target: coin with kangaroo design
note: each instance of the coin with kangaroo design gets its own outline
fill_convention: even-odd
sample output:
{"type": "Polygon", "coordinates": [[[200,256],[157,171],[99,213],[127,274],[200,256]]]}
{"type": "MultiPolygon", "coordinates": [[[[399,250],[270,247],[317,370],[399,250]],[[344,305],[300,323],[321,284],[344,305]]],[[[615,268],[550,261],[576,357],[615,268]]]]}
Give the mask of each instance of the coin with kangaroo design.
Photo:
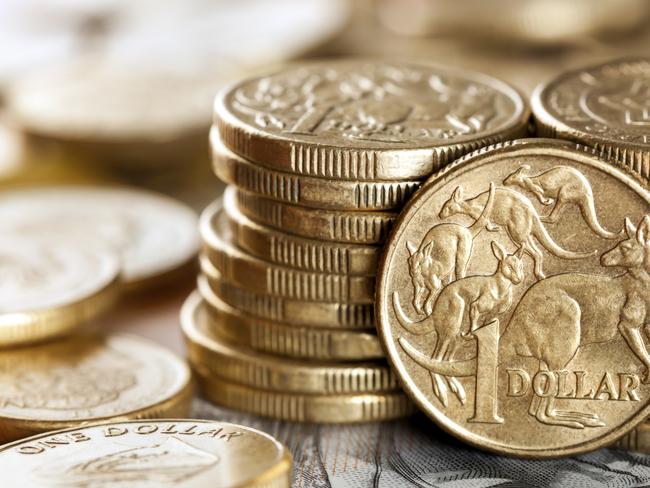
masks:
{"type": "Polygon", "coordinates": [[[379,331],[388,356],[408,394],[425,413],[447,431],[469,443],[497,453],[529,457],[557,457],[582,453],[614,442],[650,414],[650,355],[644,329],[650,315],[650,193],[642,181],[612,161],[601,160],[593,150],[567,142],[544,139],[527,139],[492,146],[466,156],[428,180],[400,216],[390,237],[379,271],[376,311],[379,331]]]}

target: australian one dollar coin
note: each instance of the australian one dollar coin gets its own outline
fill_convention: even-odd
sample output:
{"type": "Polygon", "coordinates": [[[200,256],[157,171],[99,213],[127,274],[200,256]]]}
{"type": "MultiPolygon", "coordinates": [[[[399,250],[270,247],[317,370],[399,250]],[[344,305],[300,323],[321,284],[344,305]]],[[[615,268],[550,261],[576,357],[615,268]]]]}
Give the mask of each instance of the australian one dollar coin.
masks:
{"type": "Polygon", "coordinates": [[[390,239],[379,271],[377,316],[379,330],[389,358],[411,398],[435,423],[468,443],[498,453],[529,457],[557,457],[585,452],[611,443],[650,414],[650,358],[645,330],[650,310],[650,194],[642,182],[612,161],[604,161],[585,148],[572,143],[532,138],[499,145],[467,155],[429,180],[404,209],[390,239]]]}

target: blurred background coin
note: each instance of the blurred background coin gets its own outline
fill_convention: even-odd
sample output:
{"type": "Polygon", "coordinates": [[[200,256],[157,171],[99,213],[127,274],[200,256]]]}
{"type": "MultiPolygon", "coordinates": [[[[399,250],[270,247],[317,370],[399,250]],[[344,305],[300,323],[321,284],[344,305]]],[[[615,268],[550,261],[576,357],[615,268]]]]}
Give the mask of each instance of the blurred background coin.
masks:
{"type": "Polygon", "coordinates": [[[199,247],[196,214],[184,204],[164,196],[141,190],[117,187],[52,186],[20,189],[0,193],[0,228],[7,231],[17,232],[25,236],[67,236],[83,244],[89,244],[99,241],[105,246],[112,247],[121,254],[123,262],[122,278],[127,287],[137,287],[151,284],[184,266],[189,266],[199,247]]]}
{"type": "Polygon", "coordinates": [[[107,486],[166,486],[170,485],[186,488],[205,488],[217,486],[221,488],[289,488],[292,463],[291,456],[285,447],[269,435],[249,427],[218,421],[190,420],[156,420],[119,421],[46,433],[0,447],[0,467],[5,470],[5,481],[9,487],[27,486],[38,488],[50,487],[54,483],[61,486],[81,486],[91,484],[107,486]]]}
{"type": "Polygon", "coordinates": [[[99,315],[114,305],[119,291],[121,267],[121,258],[107,246],[85,246],[83,242],[67,239],[49,239],[39,235],[26,236],[12,233],[4,228],[0,246],[0,347],[13,346],[42,340],[67,334],[88,320],[99,315]]]}
{"type": "Polygon", "coordinates": [[[0,434],[3,442],[45,431],[77,426],[86,423],[115,418],[139,418],[182,417],[188,415],[191,401],[191,376],[188,366],[175,355],[154,343],[131,335],[114,334],[110,335],[82,335],[41,345],[0,352],[0,434]]]}

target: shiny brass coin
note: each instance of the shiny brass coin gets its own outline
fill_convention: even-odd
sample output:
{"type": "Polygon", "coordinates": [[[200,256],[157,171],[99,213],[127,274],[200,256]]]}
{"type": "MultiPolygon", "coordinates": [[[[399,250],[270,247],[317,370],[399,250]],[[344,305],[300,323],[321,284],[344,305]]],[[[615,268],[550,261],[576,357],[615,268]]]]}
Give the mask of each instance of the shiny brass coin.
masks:
{"type": "Polygon", "coordinates": [[[338,243],[298,237],[258,224],[247,217],[240,211],[235,200],[235,192],[226,191],[223,200],[223,206],[234,243],[247,252],[268,262],[303,270],[327,273],[375,276],[382,247],[378,246],[338,243]]]}
{"type": "Polygon", "coordinates": [[[250,219],[258,223],[270,226],[281,231],[312,239],[355,244],[382,244],[386,239],[391,226],[396,219],[397,213],[387,212],[321,210],[287,204],[229,187],[224,191],[224,199],[235,199],[239,210],[250,219]],[[233,192],[234,198],[228,194],[233,192]]]}
{"type": "Polygon", "coordinates": [[[643,453],[650,453],[650,424],[646,421],[637,425],[637,426],[615,442],[610,447],[618,448],[643,453]]]}
{"type": "Polygon", "coordinates": [[[289,324],[273,321],[243,313],[222,301],[214,292],[204,276],[199,276],[198,281],[198,288],[207,305],[210,317],[206,324],[210,333],[233,343],[248,347],[254,350],[296,358],[304,358],[328,360],[358,360],[383,358],[384,354],[376,334],[362,331],[354,331],[289,324]]]}
{"type": "Polygon", "coordinates": [[[208,376],[206,372],[198,369],[198,381],[204,396],[212,402],[226,407],[254,414],[283,420],[300,422],[340,423],[383,421],[407,416],[415,412],[415,407],[402,392],[342,395],[323,395],[276,392],[254,388],[226,381],[216,376],[208,376]]]}
{"type": "Polygon", "coordinates": [[[218,421],[196,420],[159,420],[155,419],[110,422],[46,433],[0,447],[0,467],[3,471],[3,486],[42,488],[57,486],[73,487],[90,486],[174,486],[188,488],[289,488],[292,460],[286,448],[270,435],[249,427],[218,421]]]}
{"type": "Polygon", "coordinates": [[[335,302],[371,303],[374,298],[374,278],[370,277],[311,272],[299,270],[266,262],[243,252],[231,244],[231,236],[220,201],[216,201],[203,212],[200,223],[200,232],[204,242],[204,256],[201,260],[209,259],[223,277],[251,291],[300,300],[335,302]]]}
{"type": "Polygon", "coordinates": [[[193,260],[201,243],[196,229],[197,217],[194,211],[180,202],[156,193],[121,187],[66,186],[51,186],[7,191],[0,194],[0,230],[23,234],[27,237],[44,236],[54,239],[65,237],[87,246],[94,246],[98,243],[113,248],[122,255],[123,264],[122,277],[127,286],[132,288],[156,282],[156,279],[183,267],[193,260]]]}
{"type": "Polygon", "coordinates": [[[533,95],[532,103],[539,135],[572,140],[598,149],[609,157],[619,160],[646,179],[650,177],[650,66],[650,58],[618,60],[603,64],[563,73],[555,79],[538,87],[533,95]]]}
{"type": "Polygon", "coordinates": [[[87,247],[77,242],[59,239],[47,239],[37,236],[28,237],[17,234],[4,233],[0,245],[0,347],[13,346],[40,341],[69,333],[86,321],[103,313],[115,303],[119,292],[121,263],[118,255],[104,246],[87,247]]]}
{"type": "Polygon", "coordinates": [[[191,397],[191,374],[186,364],[170,352],[154,343],[131,335],[114,334],[109,336],[82,335],[42,345],[0,352],[0,440],[7,441],[46,431],[76,426],[82,423],[117,418],[183,417],[189,413],[191,397]]]}
{"type": "Polygon", "coordinates": [[[392,210],[401,208],[420,185],[419,181],[374,181],[358,180],[354,181],[312,177],[271,170],[246,160],[226,148],[220,138],[217,128],[213,126],[210,136],[214,171],[221,180],[244,190],[276,200],[298,205],[323,209],[348,210],[392,210]]]}
{"type": "Polygon", "coordinates": [[[572,455],[611,444],[650,414],[650,355],[642,332],[650,301],[650,193],[643,184],[612,162],[597,158],[595,149],[577,148],[573,143],[547,139],[528,139],[486,148],[460,159],[448,170],[429,180],[405,209],[388,244],[378,279],[378,328],[388,356],[409,396],[439,425],[470,444],[499,453],[529,457],[551,457],[572,455]]]}
{"type": "Polygon", "coordinates": [[[521,95],[509,85],[482,74],[427,65],[356,60],[303,64],[279,72],[244,80],[221,92],[215,102],[215,121],[225,145],[236,153],[254,162],[277,170],[324,178],[354,180],[410,180],[421,179],[463,154],[484,145],[525,135],[529,111],[521,95]]]}
{"type": "Polygon", "coordinates": [[[395,378],[385,362],[347,363],[323,363],[294,360],[257,352],[240,345],[229,344],[219,337],[210,334],[210,317],[208,307],[198,293],[194,293],[187,300],[181,312],[181,323],[187,346],[189,360],[193,366],[212,376],[216,375],[227,381],[252,387],[285,393],[342,394],[354,394],[393,391],[398,388],[395,378]]]}
{"type": "Polygon", "coordinates": [[[291,324],[326,328],[374,330],[374,305],[370,303],[355,304],[347,303],[316,302],[290,299],[252,292],[246,289],[233,284],[223,278],[208,259],[202,259],[201,264],[203,275],[199,277],[199,281],[205,279],[211,288],[218,297],[231,306],[243,312],[259,317],[291,324]]]}

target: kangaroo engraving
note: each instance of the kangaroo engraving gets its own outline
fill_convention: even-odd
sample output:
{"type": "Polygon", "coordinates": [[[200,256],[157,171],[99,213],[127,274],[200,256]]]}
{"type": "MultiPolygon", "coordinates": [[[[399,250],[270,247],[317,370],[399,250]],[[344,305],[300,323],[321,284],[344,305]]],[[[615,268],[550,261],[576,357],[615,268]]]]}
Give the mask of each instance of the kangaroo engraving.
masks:
{"type": "MultiPolygon", "coordinates": [[[[432,359],[440,361],[449,361],[461,340],[472,340],[471,333],[509,309],[512,301],[512,286],[521,283],[524,278],[521,247],[515,254],[509,254],[494,240],[491,244],[492,251],[498,262],[496,272],[487,276],[470,276],[453,281],[442,289],[435,301],[432,312],[428,317],[418,322],[411,321],[402,310],[397,292],[392,295],[394,308],[401,325],[408,331],[418,336],[436,331],[435,344],[432,359]]],[[[448,403],[448,391],[447,384],[463,405],[467,397],[462,384],[455,378],[432,373],[432,381],[434,393],[446,407],[448,403]]]]}
{"type": "Polygon", "coordinates": [[[559,219],[561,213],[566,206],[572,204],[578,207],[588,227],[597,235],[606,239],[616,239],[620,237],[622,232],[612,232],[602,227],[597,217],[592,189],[588,180],[580,171],[568,166],[557,166],[537,175],[529,175],[530,166],[523,165],[503,180],[506,186],[515,186],[532,192],[543,205],[555,204],[549,215],[541,218],[544,223],[556,223],[559,219]]]}
{"type": "MultiPolygon", "coordinates": [[[[626,238],[601,255],[601,264],[606,267],[622,267],[625,271],[617,276],[576,273],[560,274],[537,282],[528,289],[517,305],[499,341],[499,364],[507,363],[513,356],[526,356],[539,360],[539,370],[558,377],[575,356],[581,346],[594,343],[608,342],[620,334],[644,368],[643,383],[650,383],[650,355],[641,333],[650,318],[650,216],[645,215],[637,228],[626,217],[625,226],[626,238]]],[[[604,425],[597,416],[590,413],[558,410],[555,406],[558,391],[553,395],[541,397],[533,393],[528,413],[542,423],[579,429],[604,425]]],[[[418,364],[435,374],[462,376],[476,376],[476,358],[455,362],[435,360],[421,353],[402,337],[399,342],[408,355],[418,364]]]]}
{"type": "Polygon", "coordinates": [[[480,215],[473,224],[469,227],[454,223],[444,223],[433,226],[424,236],[418,248],[408,241],[407,245],[410,255],[408,260],[409,272],[414,289],[413,306],[417,312],[431,314],[433,304],[439,290],[442,286],[443,280],[450,278],[457,279],[465,277],[467,267],[472,251],[474,238],[489,224],[488,216],[492,209],[494,198],[495,184],[491,183],[486,205],[480,215]]]}
{"type": "MultiPolygon", "coordinates": [[[[560,247],[547,232],[530,200],[519,192],[506,188],[497,188],[495,192],[493,207],[488,218],[490,223],[485,227],[492,232],[500,227],[504,228],[512,242],[532,258],[534,263],[534,273],[537,279],[542,279],[546,276],[543,271],[543,255],[535,240],[555,256],[565,259],[580,259],[592,256],[598,251],[586,252],[571,252],[560,247]]],[[[464,199],[462,187],[458,187],[449,200],[445,202],[439,214],[442,219],[457,214],[468,215],[477,220],[485,204],[489,192],[484,192],[472,198],[464,199]]]]}

